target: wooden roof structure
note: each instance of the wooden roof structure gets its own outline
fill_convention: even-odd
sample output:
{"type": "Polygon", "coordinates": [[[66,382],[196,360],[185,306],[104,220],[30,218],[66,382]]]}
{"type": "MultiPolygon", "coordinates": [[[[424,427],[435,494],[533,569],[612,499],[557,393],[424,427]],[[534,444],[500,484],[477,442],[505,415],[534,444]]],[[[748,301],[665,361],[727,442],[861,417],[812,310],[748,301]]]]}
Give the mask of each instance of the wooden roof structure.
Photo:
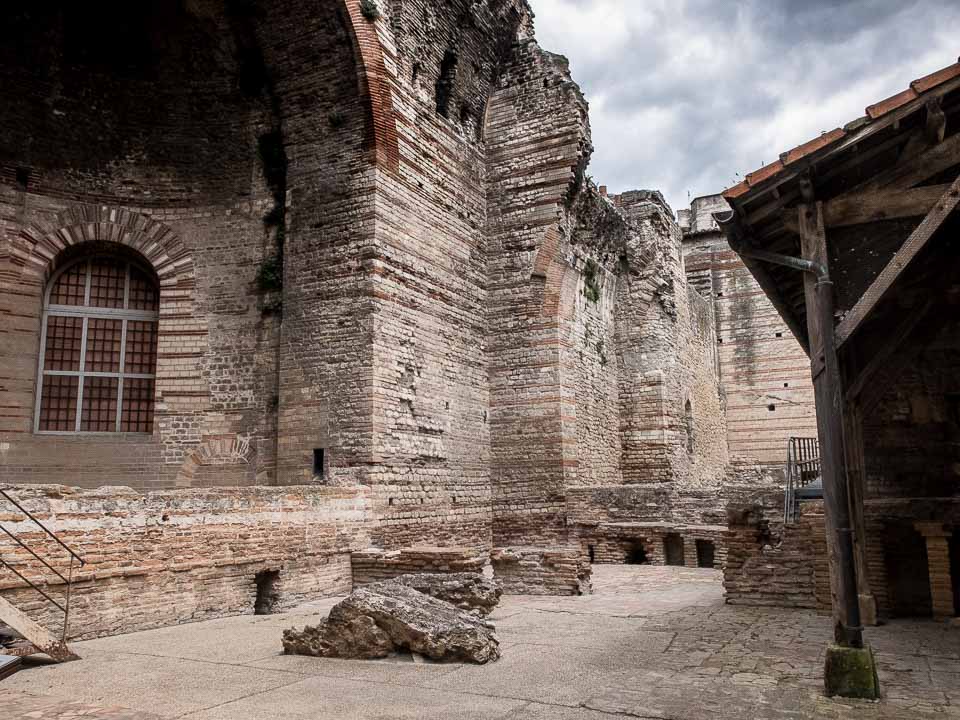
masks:
{"type": "MultiPolygon", "coordinates": [[[[841,352],[852,338],[872,327],[883,335],[896,330],[887,323],[918,313],[924,307],[925,297],[955,281],[956,263],[945,264],[940,236],[957,232],[958,176],[960,172],[960,61],[912,83],[906,90],[867,108],[864,116],[782,154],[777,161],[749,174],[743,182],[723,193],[734,212],[716,217],[736,250],[757,249],[801,258],[800,209],[816,206],[821,210],[831,277],[836,287],[836,341],[841,352]],[[897,295],[897,307],[890,313],[890,295],[897,295]]],[[[742,252],[744,261],[808,353],[810,344],[806,313],[804,273],[753,258],[742,252]]],[[[866,342],[865,355],[876,351],[876,343],[866,342]]]]}

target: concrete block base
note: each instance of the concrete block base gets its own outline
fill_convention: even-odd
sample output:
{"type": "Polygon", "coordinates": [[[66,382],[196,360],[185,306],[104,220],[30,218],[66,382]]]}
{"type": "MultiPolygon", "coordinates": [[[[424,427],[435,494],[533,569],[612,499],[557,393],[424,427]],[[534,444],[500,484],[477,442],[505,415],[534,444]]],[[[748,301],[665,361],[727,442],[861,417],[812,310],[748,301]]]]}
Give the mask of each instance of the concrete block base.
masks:
{"type": "Polygon", "coordinates": [[[824,677],[826,694],[830,697],[836,696],[861,699],[880,699],[880,689],[875,660],[872,650],[868,647],[860,648],[850,648],[832,644],[827,650],[824,677]]]}

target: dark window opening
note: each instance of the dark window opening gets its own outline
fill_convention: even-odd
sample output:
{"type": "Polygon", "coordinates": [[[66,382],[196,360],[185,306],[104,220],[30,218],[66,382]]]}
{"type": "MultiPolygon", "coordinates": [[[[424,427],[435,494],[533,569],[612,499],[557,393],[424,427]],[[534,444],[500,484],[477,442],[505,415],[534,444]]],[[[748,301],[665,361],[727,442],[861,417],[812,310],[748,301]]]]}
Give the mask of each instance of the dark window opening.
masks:
{"type": "Polygon", "coordinates": [[[784,388],[788,388],[789,387],[789,383],[784,383],[783,386],[784,388]]]}
{"type": "Polygon", "coordinates": [[[932,602],[929,578],[926,540],[910,525],[891,524],[886,527],[884,535],[884,550],[888,584],[888,591],[892,612],[895,617],[930,617],[932,613],[932,602]]]}
{"type": "Polygon", "coordinates": [[[278,588],[279,580],[279,570],[265,570],[257,573],[255,577],[256,591],[254,609],[255,615],[266,615],[278,612],[280,599],[278,588]]]}
{"type": "Polygon", "coordinates": [[[324,475],[324,449],[318,448],[313,450],[313,473],[314,477],[322,478],[324,475]]]}
{"type": "Polygon", "coordinates": [[[768,411],[772,412],[776,410],[776,406],[773,404],[771,404],[767,406],[768,411]]]}
{"type": "Polygon", "coordinates": [[[641,542],[636,541],[631,544],[628,553],[626,563],[632,565],[639,565],[648,564],[649,560],[645,548],[641,542]]]}
{"type": "Polygon", "coordinates": [[[778,338],[782,338],[783,336],[782,332],[778,332],[774,335],[778,338]]]}
{"type": "Polygon", "coordinates": [[[678,533],[668,533],[664,538],[664,549],[666,564],[672,566],[685,566],[685,555],[683,538],[678,533]]]}
{"type": "Polygon", "coordinates": [[[28,189],[30,174],[29,168],[17,168],[15,172],[15,179],[19,190],[24,191],[28,189]]]}
{"type": "Polygon", "coordinates": [[[394,504],[394,498],[390,497],[392,498],[389,498],[388,503],[389,506],[393,506],[394,504]]]}
{"type": "Polygon", "coordinates": [[[694,450],[694,421],[692,411],[692,403],[688,400],[685,405],[684,418],[684,427],[686,438],[686,447],[688,454],[693,454],[694,450]]]}
{"type": "Polygon", "coordinates": [[[715,546],[713,542],[708,540],[696,540],[697,564],[699,568],[715,568],[715,546]]]}
{"type": "Polygon", "coordinates": [[[595,545],[588,545],[588,555],[589,561],[592,565],[595,561],[595,545]]]}
{"type": "Polygon", "coordinates": [[[449,118],[450,105],[454,89],[454,83],[458,58],[456,54],[451,50],[447,50],[441,63],[439,76],[436,85],[436,102],[437,112],[444,117],[449,118]]]}

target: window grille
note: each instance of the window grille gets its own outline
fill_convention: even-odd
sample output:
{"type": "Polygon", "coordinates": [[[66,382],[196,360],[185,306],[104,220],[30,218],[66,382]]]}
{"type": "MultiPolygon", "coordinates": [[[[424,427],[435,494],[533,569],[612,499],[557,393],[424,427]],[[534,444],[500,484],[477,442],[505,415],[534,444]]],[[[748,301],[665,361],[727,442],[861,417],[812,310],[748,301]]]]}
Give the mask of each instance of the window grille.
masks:
{"type": "Polygon", "coordinates": [[[41,433],[150,433],[153,429],[154,395],[158,337],[159,289],[153,275],[133,263],[117,258],[97,256],[83,259],[68,266],[54,276],[48,288],[44,307],[35,430],[41,433]]]}

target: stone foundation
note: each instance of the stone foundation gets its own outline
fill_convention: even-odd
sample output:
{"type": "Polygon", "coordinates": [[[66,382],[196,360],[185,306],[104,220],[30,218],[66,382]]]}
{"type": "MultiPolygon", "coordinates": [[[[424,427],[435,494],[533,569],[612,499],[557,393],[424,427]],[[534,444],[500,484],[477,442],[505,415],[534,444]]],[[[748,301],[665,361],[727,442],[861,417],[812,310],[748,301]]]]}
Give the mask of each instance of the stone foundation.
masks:
{"type": "Polygon", "coordinates": [[[506,595],[582,595],[591,593],[590,575],[591,571],[589,563],[576,547],[550,549],[526,547],[495,548],[491,556],[495,577],[506,595]]]}
{"type": "Polygon", "coordinates": [[[397,577],[401,575],[421,573],[459,573],[463,572],[478,573],[482,572],[488,560],[487,555],[470,549],[444,548],[430,548],[422,547],[389,551],[373,548],[351,553],[351,562],[354,587],[397,577]]]}

